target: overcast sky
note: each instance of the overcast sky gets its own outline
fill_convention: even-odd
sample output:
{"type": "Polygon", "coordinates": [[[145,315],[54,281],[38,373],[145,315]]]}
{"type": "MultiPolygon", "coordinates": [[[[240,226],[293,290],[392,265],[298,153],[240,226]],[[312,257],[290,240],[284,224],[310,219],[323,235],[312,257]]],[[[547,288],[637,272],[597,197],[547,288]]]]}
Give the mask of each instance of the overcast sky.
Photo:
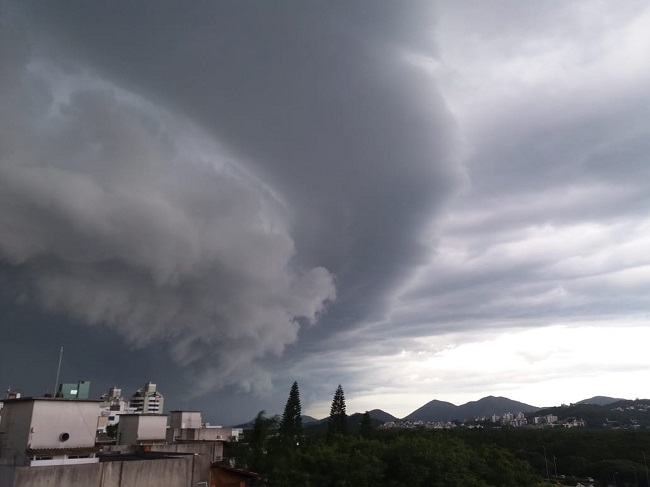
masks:
{"type": "Polygon", "coordinates": [[[380,408],[401,418],[434,398],[460,404],[489,395],[501,395],[541,407],[595,396],[649,397],[650,287],[650,7],[645,0],[614,1],[276,1],[68,1],[64,4],[2,0],[0,14],[0,384],[33,396],[54,389],[59,348],[63,345],[62,381],[90,380],[93,397],[117,384],[128,396],[149,380],[157,383],[169,409],[201,408],[209,421],[230,424],[250,419],[261,409],[280,413],[294,379],[299,381],[304,413],[326,417],[335,387],[342,383],[350,412],[380,408]]]}

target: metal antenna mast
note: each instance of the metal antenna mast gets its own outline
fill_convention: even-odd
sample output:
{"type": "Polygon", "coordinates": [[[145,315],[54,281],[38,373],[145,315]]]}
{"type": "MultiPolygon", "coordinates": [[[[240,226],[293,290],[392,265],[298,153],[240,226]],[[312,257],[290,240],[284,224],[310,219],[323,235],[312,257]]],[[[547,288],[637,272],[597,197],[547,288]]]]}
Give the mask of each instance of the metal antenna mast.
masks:
{"type": "Polygon", "coordinates": [[[55,385],[53,391],[53,397],[56,397],[58,384],[59,384],[59,379],[62,360],[62,359],[64,348],[65,347],[61,346],[58,364],[56,379],[55,385]]]}

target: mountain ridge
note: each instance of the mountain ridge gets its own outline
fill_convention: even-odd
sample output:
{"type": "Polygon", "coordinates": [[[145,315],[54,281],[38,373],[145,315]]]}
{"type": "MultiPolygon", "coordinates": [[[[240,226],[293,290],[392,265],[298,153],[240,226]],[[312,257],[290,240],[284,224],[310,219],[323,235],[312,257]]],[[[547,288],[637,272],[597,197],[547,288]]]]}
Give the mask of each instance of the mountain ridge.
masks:
{"type": "Polygon", "coordinates": [[[457,406],[451,403],[435,400],[430,401],[405,417],[404,420],[435,421],[447,421],[462,420],[478,417],[489,417],[495,414],[501,415],[507,412],[522,412],[527,413],[536,411],[541,408],[500,396],[486,396],[486,397],[457,406]]]}
{"type": "MultiPolygon", "coordinates": [[[[418,421],[450,421],[484,417],[488,418],[494,414],[501,415],[507,412],[516,412],[531,413],[554,408],[554,406],[538,407],[501,396],[495,396],[489,395],[478,400],[469,402],[459,405],[435,399],[423,405],[401,419],[380,409],[373,409],[368,411],[373,421],[380,423],[403,420],[418,421]]],[[[594,396],[574,403],[578,405],[595,405],[604,406],[630,400],[603,396],[594,396]]],[[[318,419],[307,415],[303,415],[303,426],[314,427],[327,424],[328,418],[318,419]]],[[[356,412],[349,415],[353,423],[357,422],[364,413],[356,412]]],[[[239,427],[251,427],[254,420],[236,426],[239,427]]]]}

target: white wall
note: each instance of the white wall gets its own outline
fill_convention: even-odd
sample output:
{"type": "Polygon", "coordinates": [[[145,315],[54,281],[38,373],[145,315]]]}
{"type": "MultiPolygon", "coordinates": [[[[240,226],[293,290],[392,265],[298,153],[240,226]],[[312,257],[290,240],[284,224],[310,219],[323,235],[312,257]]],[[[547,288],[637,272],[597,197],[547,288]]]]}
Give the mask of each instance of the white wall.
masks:
{"type": "Polygon", "coordinates": [[[201,428],[202,424],[202,419],[201,412],[195,411],[172,411],[170,417],[170,427],[173,428],[192,429],[201,428]]]}
{"type": "Polygon", "coordinates": [[[117,440],[118,444],[127,445],[134,445],[142,442],[165,441],[167,417],[163,415],[146,415],[136,414],[134,415],[121,415],[118,425],[118,433],[117,440]]]}
{"type": "Polygon", "coordinates": [[[5,401],[1,428],[4,432],[0,456],[4,459],[11,460],[13,464],[24,465],[26,461],[25,449],[94,447],[99,406],[99,402],[43,398],[31,399],[23,398],[5,401]],[[63,442],[62,433],[67,433],[68,438],[63,442]]]}
{"type": "Polygon", "coordinates": [[[32,428],[30,442],[30,448],[64,448],[93,447],[95,442],[97,423],[100,412],[99,403],[71,400],[35,400],[32,418],[32,428]],[[61,435],[65,433],[70,436],[66,441],[62,441],[61,435]]]}

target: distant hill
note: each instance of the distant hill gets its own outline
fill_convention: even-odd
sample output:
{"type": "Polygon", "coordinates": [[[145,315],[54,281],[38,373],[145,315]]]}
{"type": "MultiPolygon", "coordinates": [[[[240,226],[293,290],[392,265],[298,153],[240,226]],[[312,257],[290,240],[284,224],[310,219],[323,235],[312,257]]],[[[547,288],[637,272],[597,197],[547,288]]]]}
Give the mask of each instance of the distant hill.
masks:
{"type": "Polygon", "coordinates": [[[405,420],[440,421],[450,421],[456,419],[458,406],[448,402],[436,400],[432,400],[411,413],[403,419],[405,420]]]}
{"type": "Polygon", "coordinates": [[[374,409],[370,411],[369,412],[372,419],[375,419],[383,423],[392,421],[396,421],[400,418],[398,418],[380,409],[374,409]]]}
{"type": "Polygon", "coordinates": [[[556,407],[545,408],[534,413],[535,416],[544,416],[550,414],[557,416],[560,421],[572,417],[579,418],[585,420],[588,427],[596,428],[607,427],[611,428],[622,427],[629,427],[635,425],[638,427],[650,427],[650,399],[638,399],[636,400],[620,400],[609,404],[603,405],[587,403],[578,403],[556,407]]]}
{"type": "Polygon", "coordinates": [[[503,397],[488,396],[477,401],[469,402],[460,406],[447,402],[435,400],[431,401],[413,412],[403,419],[408,420],[435,421],[444,421],[463,420],[478,417],[489,417],[495,414],[501,415],[507,412],[530,412],[538,410],[538,407],[516,401],[503,397]]]}
{"type": "Polygon", "coordinates": [[[508,412],[522,412],[526,413],[538,410],[538,407],[513,400],[503,397],[488,396],[476,401],[472,401],[458,407],[460,415],[459,419],[465,419],[477,417],[488,417],[494,414],[501,415],[508,412]]]}
{"type": "MultiPolygon", "coordinates": [[[[398,418],[380,409],[376,409],[369,411],[372,422],[376,426],[391,421],[397,421],[398,418]]],[[[308,423],[303,422],[303,425],[308,429],[312,431],[326,431],[327,429],[329,418],[323,418],[325,419],[318,420],[308,423]]],[[[347,417],[347,422],[349,431],[353,432],[357,430],[362,419],[364,413],[353,413],[347,417]]]]}
{"type": "Polygon", "coordinates": [[[582,400],[577,402],[576,404],[591,404],[603,406],[611,404],[619,401],[623,401],[626,399],[619,398],[615,398],[604,396],[594,396],[594,397],[587,399],[582,400]]]}

